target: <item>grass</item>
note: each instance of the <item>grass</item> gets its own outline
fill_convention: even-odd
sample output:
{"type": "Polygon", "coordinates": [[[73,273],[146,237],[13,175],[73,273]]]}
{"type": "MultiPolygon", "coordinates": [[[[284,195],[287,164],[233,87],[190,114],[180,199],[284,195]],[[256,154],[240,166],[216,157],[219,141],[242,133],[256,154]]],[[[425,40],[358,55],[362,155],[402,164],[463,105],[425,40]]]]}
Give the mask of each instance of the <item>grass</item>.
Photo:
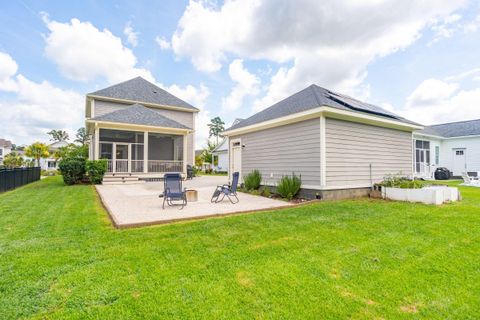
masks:
{"type": "Polygon", "coordinates": [[[323,202],[285,210],[145,228],[122,230],[113,229],[92,187],[87,185],[67,187],[62,184],[60,177],[51,177],[0,196],[0,319],[32,318],[37,319],[91,318],[112,319],[157,318],[275,318],[432,319],[479,319],[480,312],[480,189],[462,188],[463,202],[436,207],[424,205],[363,199],[337,202],[323,202]]]}

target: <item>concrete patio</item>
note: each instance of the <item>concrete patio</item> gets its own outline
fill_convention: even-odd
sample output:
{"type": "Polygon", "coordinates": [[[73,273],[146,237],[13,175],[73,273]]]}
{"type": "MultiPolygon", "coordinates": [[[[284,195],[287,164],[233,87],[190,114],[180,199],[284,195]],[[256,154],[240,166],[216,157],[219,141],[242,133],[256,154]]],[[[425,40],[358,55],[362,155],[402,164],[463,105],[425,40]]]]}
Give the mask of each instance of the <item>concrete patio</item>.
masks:
{"type": "Polygon", "coordinates": [[[183,186],[189,189],[194,189],[198,191],[198,202],[189,202],[187,206],[182,209],[178,206],[162,208],[163,199],[158,197],[163,191],[163,182],[148,182],[143,184],[121,185],[96,185],[97,190],[116,227],[129,227],[164,223],[176,221],[201,218],[277,208],[292,205],[287,202],[238,192],[239,203],[233,204],[226,198],[220,203],[211,203],[210,199],[216,186],[227,183],[229,179],[225,176],[201,176],[184,182],[183,186]]]}

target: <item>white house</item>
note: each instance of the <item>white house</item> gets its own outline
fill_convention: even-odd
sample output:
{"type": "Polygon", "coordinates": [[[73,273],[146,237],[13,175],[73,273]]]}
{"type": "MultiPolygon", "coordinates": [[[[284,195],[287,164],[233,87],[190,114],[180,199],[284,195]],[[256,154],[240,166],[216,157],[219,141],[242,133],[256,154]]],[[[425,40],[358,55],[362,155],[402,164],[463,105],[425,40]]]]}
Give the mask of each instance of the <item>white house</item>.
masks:
{"type": "Polygon", "coordinates": [[[58,169],[58,163],[57,159],[55,159],[54,155],[57,150],[62,147],[68,146],[69,143],[65,141],[58,141],[48,145],[48,147],[50,156],[49,157],[44,159],[40,159],[40,166],[42,170],[52,171],[58,169]]]}
{"type": "Polygon", "coordinates": [[[0,165],[3,164],[3,160],[5,156],[11,152],[12,147],[12,143],[11,141],[0,138],[0,165]]]}
{"type": "Polygon", "coordinates": [[[454,176],[460,176],[464,172],[480,172],[480,119],[475,120],[465,121],[426,126],[423,130],[413,132],[413,136],[414,140],[413,145],[414,151],[414,164],[415,176],[423,178],[430,178],[437,167],[446,167],[452,172],[454,176]]]}
{"type": "MultiPolygon", "coordinates": [[[[214,168],[215,171],[220,172],[228,172],[229,160],[229,155],[228,151],[229,141],[228,137],[224,137],[224,138],[212,152],[213,155],[218,158],[217,164],[214,168]]],[[[236,118],[232,124],[232,126],[237,124],[244,120],[240,118],[236,118]]]]}

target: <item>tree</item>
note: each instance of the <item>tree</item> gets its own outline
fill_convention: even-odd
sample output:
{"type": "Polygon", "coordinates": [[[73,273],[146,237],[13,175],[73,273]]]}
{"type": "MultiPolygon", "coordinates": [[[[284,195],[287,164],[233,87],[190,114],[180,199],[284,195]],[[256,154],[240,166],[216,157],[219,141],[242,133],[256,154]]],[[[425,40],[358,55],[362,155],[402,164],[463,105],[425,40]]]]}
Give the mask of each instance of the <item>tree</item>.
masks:
{"type": "Polygon", "coordinates": [[[213,118],[209,124],[208,123],[209,131],[209,138],[213,136],[216,137],[216,143],[218,146],[218,138],[221,132],[225,130],[224,126],[225,124],[223,120],[219,117],[218,116],[214,118],[213,118]]]}
{"type": "Polygon", "coordinates": [[[202,167],[204,162],[202,157],[201,155],[197,155],[196,157],[195,155],[195,165],[197,168],[201,168],[202,167]]]}
{"type": "Polygon", "coordinates": [[[43,158],[47,158],[49,155],[48,147],[43,143],[39,142],[36,142],[31,145],[26,147],[25,150],[25,155],[32,158],[36,159],[38,167],[39,165],[40,167],[40,159],[43,158]]]}
{"type": "Polygon", "coordinates": [[[51,136],[50,142],[51,141],[58,142],[65,141],[69,140],[69,136],[67,132],[63,130],[52,130],[46,133],[51,136]]]}
{"type": "Polygon", "coordinates": [[[20,155],[15,152],[11,152],[5,156],[3,162],[4,166],[8,167],[9,168],[15,168],[23,166],[24,160],[20,155]]]}
{"type": "Polygon", "coordinates": [[[218,145],[208,140],[207,141],[207,145],[202,149],[201,158],[202,158],[204,163],[212,164],[213,166],[214,162],[212,152],[217,146],[218,145]]]}
{"type": "Polygon", "coordinates": [[[87,144],[89,141],[89,136],[86,131],[85,127],[82,127],[77,130],[75,142],[80,144],[83,145],[87,144]]]}

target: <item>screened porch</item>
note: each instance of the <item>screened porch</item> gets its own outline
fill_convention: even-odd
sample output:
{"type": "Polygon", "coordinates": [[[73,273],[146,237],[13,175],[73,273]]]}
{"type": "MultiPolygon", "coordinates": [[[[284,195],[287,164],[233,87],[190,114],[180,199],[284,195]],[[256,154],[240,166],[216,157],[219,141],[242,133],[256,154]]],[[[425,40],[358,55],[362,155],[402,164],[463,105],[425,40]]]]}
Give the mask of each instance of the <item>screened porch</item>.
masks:
{"type": "Polygon", "coordinates": [[[130,131],[100,128],[98,132],[98,158],[108,160],[107,172],[112,173],[155,173],[178,172],[184,172],[185,146],[186,137],[183,135],[179,135],[151,132],[130,131]]]}

